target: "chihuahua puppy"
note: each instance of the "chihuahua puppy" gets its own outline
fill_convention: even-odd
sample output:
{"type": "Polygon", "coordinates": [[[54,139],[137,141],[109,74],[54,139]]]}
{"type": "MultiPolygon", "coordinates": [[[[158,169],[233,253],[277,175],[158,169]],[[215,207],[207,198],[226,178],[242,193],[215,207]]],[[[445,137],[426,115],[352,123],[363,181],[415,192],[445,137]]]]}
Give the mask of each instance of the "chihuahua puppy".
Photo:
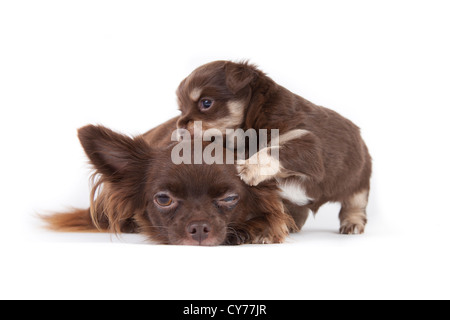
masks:
{"type": "Polygon", "coordinates": [[[276,180],[281,190],[280,193],[300,229],[306,220],[311,209],[314,213],[326,202],[340,202],[342,206],[339,216],[341,224],[340,234],[359,234],[364,232],[367,221],[366,212],[370,187],[371,167],[371,158],[357,126],[347,119],[332,110],[316,105],[280,86],[255,66],[247,63],[235,63],[228,61],[217,61],[202,66],[192,72],[179,86],[177,92],[179,107],[182,113],[177,122],[178,128],[194,132],[194,121],[202,121],[202,125],[205,130],[215,128],[225,133],[227,129],[279,129],[279,157],[272,157],[273,148],[269,147],[262,148],[237,167],[243,181],[252,186],[257,186],[268,180],[276,180]]]}
{"type": "Polygon", "coordinates": [[[176,129],[176,122],[172,120],[142,136],[132,138],[119,134],[101,126],[87,126],[79,130],[79,139],[95,171],[92,179],[95,181],[91,195],[91,208],[86,210],[75,210],[69,213],[52,215],[43,218],[52,229],[63,231],[95,231],[141,233],[146,235],[150,240],[163,244],[212,246],[224,244],[233,245],[248,243],[281,243],[295,226],[291,217],[285,213],[283,204],[279,197],[276,185],[272,182],[264,183],[253,189],[241,181],[234,165],[218,164],[174,164],[171,158],[172,145],[167,145],[171,132],[176,129]]]}

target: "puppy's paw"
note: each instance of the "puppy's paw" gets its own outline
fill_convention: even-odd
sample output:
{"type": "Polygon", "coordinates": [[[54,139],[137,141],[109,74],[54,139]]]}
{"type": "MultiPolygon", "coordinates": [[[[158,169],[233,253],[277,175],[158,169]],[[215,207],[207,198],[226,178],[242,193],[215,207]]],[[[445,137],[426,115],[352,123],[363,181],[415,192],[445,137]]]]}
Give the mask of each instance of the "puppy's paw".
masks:
{"type": "Polygon", "coordinates": [[[247,184],[251,186],[256,186],[267,179],[271,178],[270,177],[261,175],[260,172],[262,170],[259,165],[255,165],[247,164],[248,163],[244,164],[237,165],[237,169],[239,177],[247,184]]]}
{"type": "Polygon", "coordinates": [[[341,225],[340,230],[340,234],[349,235],[354,235],[363,234],[365,230],[365,224],[361,223],[356,223],[348,222],[344,221],[341,225]]]}
{"type": "Polygon", "coordinates": [[[262,181],[268,180],[275,177],[279,173],[280,169],[280,164],[278,160],[273,157],[266,151],[262,150],[243,162],[236,165],[237,170],[240,177],[245,183],[251,186],[255,186],[259,185],[262,181]]]}
{"type": "Polygon", "coordinates": [[[367,223],[367,219],[365,209],[360,208],[362,203],[364,204],[364,208],[367,202],[353,202],[351,207],[348,207],[348,202],[346,207],[342,208],[339,216],[341,221],[340,233],[349,235],[354,234],[363,234],[365,230],[365,227],[367,223]],[[355,205],[359,203],[359,208],[355,205]]]}

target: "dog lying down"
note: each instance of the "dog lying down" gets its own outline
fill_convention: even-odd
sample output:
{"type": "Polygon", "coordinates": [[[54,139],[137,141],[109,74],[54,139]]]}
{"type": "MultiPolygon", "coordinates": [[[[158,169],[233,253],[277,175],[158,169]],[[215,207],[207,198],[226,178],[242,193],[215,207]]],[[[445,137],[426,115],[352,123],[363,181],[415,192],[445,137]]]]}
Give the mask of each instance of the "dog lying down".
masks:
{"type": "Polygon", "coordinates": [[[77,232],[92,231],[142,233],[152,241],[163,244],[212,246],[219,245],[234,245],[248,243],[282,243],[289,232],[297,229],[291,216],[286,213],[275,181],[269,181],[256,187],[250,187],[239,178],[234,164],[174,164],[171,158],[170,134],[176,127],[176,122],[172,120],[151,131],[145,135],[132,138],[114,132],[104,127],[92,125],[79,129],[79,139],[95,170],[93,177],[94,184],[91,196],[91,208],[42,217],[52,230],[77,232]]]}
{"type": "MultiPolygon", "coordinates": [[[[142,136],[133,139],[113,132],[103,127],[90,126],[80,129],[79,138],[96,171],[94,175],[97,179],[91,194],[91,209],[44,217],[52,229],[71,231],[96,230],[119,232],[139,232],[147,234],[149,238],[160,243],[175,244],[206,245],[283,242],[288,233],[302,228],[311,210],[314,214],[326,202],[341,202],[340,234],[364,234],[372,168],[370,155],[357,126],[334,111],[314,104],[282,87],[253,65],[226,61],[217,61],[199,67],[180,83],[177,92],[179,108],[182,114],[142,136]],[[171,160],[173,132],[178,127],[178,137],[183,139],[177,146],[193,143],[183,138],[197,137],[200,123],[200,137],[208,141],[221,140],[220,148],[230,150],[228,131],[258,132],[271,130],[266,137],[270,143],[264,144],[258,136],[256,150],[244,147],[244,155],[238,163],[222,161],[229,164],[208,164],[203,159],[195,164],[176,164],[171,160]],[[272,136],[273,129],[279,131],[272,136]]],[[[210,146],[200,144],[204,151],[210,146]]]]}

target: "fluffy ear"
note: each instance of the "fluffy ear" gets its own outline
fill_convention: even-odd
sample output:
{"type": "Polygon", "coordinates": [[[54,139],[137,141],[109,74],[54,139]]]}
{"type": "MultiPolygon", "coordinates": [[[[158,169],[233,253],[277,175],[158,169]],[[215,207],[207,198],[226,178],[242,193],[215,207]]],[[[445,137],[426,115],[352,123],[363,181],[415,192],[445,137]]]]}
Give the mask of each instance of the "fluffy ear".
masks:
{"type": "Polygon", "coordinates": [[[92,163],[99,173],[112,180],[121,180],[126,177],[132,172],[145,168],[145,164],[149,162],[150,158],[150,146],[140,137],[132,138],[116,133],[111,130],[101,126],[88,125],[78,130],[78,137],[87,155],[92,163]]]}
{"type": "Polygon", "coordinates": [[[227,62],[225,65],[226,84],[229,90],[234,94],[236,94],[250,84],[251,82],[256,76],[255,68],[247,63],[239,63],[227,62]]]}

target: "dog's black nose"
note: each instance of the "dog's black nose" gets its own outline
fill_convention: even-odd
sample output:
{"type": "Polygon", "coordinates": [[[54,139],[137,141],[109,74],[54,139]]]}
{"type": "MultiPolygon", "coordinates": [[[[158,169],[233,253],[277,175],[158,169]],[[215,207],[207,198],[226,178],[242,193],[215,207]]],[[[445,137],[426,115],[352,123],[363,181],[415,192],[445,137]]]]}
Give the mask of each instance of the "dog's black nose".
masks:
{"type": "Polygon", "coordinates": [[[205,221],[195,221],[188,225],[187,230],[194,240],[199,242],[200,243],[206,239],[211,231],[211,228],[209,224],[205,221]]]}

